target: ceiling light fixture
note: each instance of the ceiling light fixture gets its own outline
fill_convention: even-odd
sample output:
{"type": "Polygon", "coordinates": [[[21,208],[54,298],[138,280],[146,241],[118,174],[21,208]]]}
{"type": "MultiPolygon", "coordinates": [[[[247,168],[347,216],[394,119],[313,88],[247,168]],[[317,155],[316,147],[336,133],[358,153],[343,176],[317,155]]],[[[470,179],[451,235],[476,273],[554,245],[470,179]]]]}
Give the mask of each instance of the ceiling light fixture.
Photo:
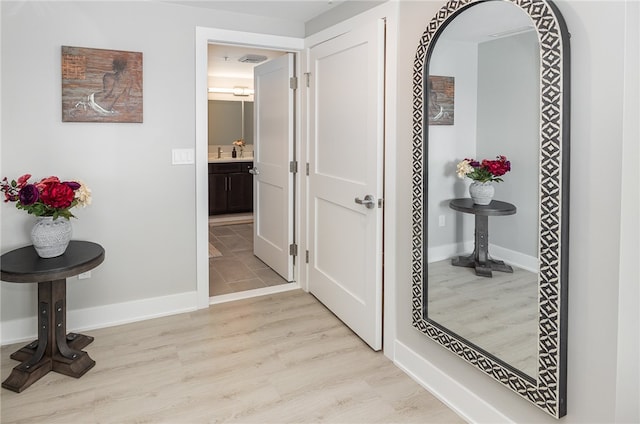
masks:
{"type": "Polygon", "coordinates": [[[260,63],[266,60],[267,60],[267,56],[262,55],[250,54],[246,54],[238,59],[239,62],[246,63],[260,63]]]}
{"type": "Polygon", "coordinates": [[[235,96],[241,96],[246,97],[254,94],[254,90],[247,87],[220,88],[214,87],[209,87],[208,90],[209,93],[227,94],[231,94],[235,96]]]}

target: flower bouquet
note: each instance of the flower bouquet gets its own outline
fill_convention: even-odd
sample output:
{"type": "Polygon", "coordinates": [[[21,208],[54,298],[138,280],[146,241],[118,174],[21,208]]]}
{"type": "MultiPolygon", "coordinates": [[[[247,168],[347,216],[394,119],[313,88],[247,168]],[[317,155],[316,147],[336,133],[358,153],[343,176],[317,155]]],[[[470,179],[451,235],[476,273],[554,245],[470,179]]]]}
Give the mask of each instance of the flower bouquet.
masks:
{"type": "Polygon", "coordinates": [[[91,203],[91,190],[81,182],[71,181],[62,181],[57,177],[53,176],[45,178],[35,183],[29,183],[30,174],[26,174],[10,182],[4,177],[0,185],[0,189],[4,194],[6,202],[16,202],[16,207],[36,216],[53,217],[54,221],[59,217],[68,218],[75,217],[69,210],[76,206],[85,207],[91,203]]]}
{"type": "Polygon", "coordinates": [[[474,159],[465,159],[457,164],[457,173],[458,177],[463,178],[467,177],[473,180],[472,184],[469,187],[469,193],[475,204],[482,205],[486,205],[490,204],[495,191],[492,182],[503,182],[502,176],[511,170],[511,165],[505,156],[500,155],[494,160],[483,159],[481,162],[474,159]]]}
{"type": "Polygon", "coordinates": [[[57,177],[53,176],[45,178],[35,183],[30,183],[31,174],[26,174],[10,182],[5,176],[0,183],[0,191],[4,193],[4,202],[15,202],[18,209],[24,210],[38,218],[31,232],[31,238],[34,247],[39,256],[45,258],[51,258],[64,254],[71,238],[72,230],[69,219],[75,216],[71,213],[71,209],[76,206],[88,206],[91,202],[91,190],[81,182],[73,181],[62,181],[57,177]]]}
{"type": "Polygon", "coordinates": [[[502,176],[511,170],[511,165],[505,156],[500,155],[494,160],[483,159],[481,162],[474,159],[465,159],[457,164],[457,175],[461,178],[467,177],[475,181],[484,183],[487,182],[503,182],[502,176]]]}

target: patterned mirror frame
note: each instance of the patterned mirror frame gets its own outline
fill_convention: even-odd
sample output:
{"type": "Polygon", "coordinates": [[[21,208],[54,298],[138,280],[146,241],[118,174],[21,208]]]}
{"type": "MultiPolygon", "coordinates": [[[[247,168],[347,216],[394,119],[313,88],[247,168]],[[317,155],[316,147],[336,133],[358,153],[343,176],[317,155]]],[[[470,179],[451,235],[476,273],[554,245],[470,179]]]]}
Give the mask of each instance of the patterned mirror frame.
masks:
{"type": "Polygon", "coordinates": [[[494,1],[508,1],[516,5],[529,15],[536,28],[540,44],[540,159],[539,209],[538,338],[538,371],[536,380],[529,377],[435,323],[425,318],[425,299],[426,229],[424,210],[427,193],[427,178],[425,174],[427,160],[426,147],[428,126],[425,121],[424,101],[426,72],[433,44],[448,23],[463,11],[486,0],[449,0],[438,12],[429,23],[420,40],[415,58],[413,72],[413,106],[412,289],[412,318],[413,326],[444,347],[556,418],[566,415],[566,357],[568,270],[569,104],[569,34],[561,14],[549,0],[488,0],[494,1]]]}

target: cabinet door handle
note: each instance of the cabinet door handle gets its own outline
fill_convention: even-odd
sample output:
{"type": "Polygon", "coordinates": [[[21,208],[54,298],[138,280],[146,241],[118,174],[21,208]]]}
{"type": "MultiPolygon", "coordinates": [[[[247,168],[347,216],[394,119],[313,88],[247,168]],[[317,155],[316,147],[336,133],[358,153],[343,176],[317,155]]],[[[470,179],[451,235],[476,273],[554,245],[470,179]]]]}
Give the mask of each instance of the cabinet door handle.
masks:
{"type": "Polygon", "coordinates": [[[231,181],[232,183],[231,177],[228,177],[228,191],[231,191],[232,190],[232,186],[231,181]]]}
{"type": "Polygon", "coordinates": [[[228,191],[228,178],[226,175],[224,180],[225,182],[225,186],[224,190],[227,191],[228,191]]]}

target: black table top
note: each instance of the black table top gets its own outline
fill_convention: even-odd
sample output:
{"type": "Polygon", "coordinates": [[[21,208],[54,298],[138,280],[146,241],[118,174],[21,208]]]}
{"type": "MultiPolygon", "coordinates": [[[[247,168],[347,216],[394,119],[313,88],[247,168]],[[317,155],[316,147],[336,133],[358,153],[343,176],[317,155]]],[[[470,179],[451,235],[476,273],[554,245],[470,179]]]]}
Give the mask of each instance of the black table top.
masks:
{"type": "Polygon", "coordinates": [[[516,213],[516,206],[506,202],[494,200],[493,199],[489,205],[476,205],[471,198],[460,198],[451,200],[449,204],[450,208],[462,212],[478,215],[489,216],[512,215],[516,213]]]}
{"type": "Polygon", "coordinates": [[[28,283],[51,281],[62,279],[80,274],[96,267],[103,262],[105,254],[103,247],[96,243],[85,241],[72,240],[63,255],[52,258],[43,258],[39,257],[33,246],[28,246],[8,252],[0,257],[0,279],[7,282],[28,283]]]}

